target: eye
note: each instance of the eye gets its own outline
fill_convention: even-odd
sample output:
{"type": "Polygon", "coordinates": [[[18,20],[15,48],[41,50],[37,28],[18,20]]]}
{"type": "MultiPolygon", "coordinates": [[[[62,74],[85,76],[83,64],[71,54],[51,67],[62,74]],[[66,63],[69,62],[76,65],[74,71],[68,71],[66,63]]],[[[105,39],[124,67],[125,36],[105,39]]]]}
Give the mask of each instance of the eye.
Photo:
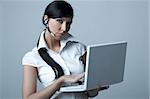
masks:
{"type": "Polygon", "coordinates": [[[56,19],[57,22],[61,24],[64,22],[63,19],[56,19]]]}

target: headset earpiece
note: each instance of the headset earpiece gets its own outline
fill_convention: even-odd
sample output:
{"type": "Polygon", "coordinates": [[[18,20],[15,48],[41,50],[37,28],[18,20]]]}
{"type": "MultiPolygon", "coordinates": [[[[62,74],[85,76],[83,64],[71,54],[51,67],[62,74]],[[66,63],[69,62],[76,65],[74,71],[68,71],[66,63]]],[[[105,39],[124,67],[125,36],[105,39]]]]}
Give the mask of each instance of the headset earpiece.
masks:
{"type": "Polygon", "coordinates": [[[45,26],[46,25],[48,24],[48,20],[47,18],[44,22],[45,26]]]}

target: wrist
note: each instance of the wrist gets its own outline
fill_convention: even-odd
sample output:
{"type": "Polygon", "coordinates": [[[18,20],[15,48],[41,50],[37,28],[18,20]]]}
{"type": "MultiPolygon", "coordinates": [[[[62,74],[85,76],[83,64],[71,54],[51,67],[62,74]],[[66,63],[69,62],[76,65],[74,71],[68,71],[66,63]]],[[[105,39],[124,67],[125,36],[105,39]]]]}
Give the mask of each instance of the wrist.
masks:
{"type": "Polygon", "coordinates": [[[65,80],[64,76],[60,76],[62,77],[58,78],[58,81],[61,85],[64,84],[65,80]]]}

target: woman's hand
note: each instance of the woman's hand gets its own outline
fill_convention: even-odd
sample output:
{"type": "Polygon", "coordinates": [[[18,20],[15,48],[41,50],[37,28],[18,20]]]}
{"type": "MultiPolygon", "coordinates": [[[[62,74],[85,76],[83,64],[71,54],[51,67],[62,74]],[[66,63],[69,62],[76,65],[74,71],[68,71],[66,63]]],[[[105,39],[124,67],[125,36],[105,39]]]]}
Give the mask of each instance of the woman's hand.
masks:
{"type": "Polygon", "coordinates": [[[109,85],[105,86],[101,87],[103,86],[98,86],[94,89],[93,89],[86,91],[86,93],[88,96],[89,97],[94,97],[98,95],[99,91],[101,91],[109,88],[109,85]]]}
{"type": "Polygon", "coordinates": [[[63,83],[74,83],[78,81],[84,77],[84,73],[80,73],[82,74],[70,75],[65,75],[60,78],[61,79],[63,83]]]}

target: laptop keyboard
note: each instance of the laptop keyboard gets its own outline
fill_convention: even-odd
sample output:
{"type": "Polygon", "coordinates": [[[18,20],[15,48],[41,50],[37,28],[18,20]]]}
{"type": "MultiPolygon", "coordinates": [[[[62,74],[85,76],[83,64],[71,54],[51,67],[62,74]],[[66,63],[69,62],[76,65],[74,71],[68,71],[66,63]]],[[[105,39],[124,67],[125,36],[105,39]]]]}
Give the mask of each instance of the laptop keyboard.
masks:
{"type": "Polygon", "coordinates": [[[62,87],[71,86],[83,85],[84,81],[77,81],[79,82],[71,83],[63,84],[62,87]]]}

